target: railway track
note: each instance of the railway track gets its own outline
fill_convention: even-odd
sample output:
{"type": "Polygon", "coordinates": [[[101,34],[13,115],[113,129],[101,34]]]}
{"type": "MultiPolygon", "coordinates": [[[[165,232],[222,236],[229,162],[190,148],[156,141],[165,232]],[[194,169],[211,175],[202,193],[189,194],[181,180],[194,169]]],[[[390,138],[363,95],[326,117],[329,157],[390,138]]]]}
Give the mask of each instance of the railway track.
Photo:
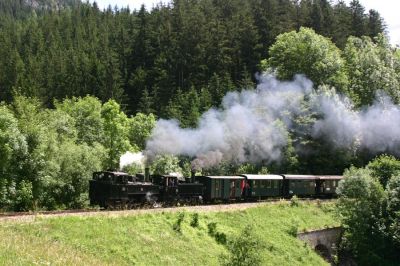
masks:
{"type": "Polygon", "coordinates": [[[67,210],[47,211],[40,211],[20,212],[0,212],[0,219],[3,218],[11,217],[26,216],[45,215],[55,215],[64,214],[77,213],[96,212],[100,211],[101,210],[91,209],[75,209],[71,210],[67,210]]]}
{"type": "MultiPolygon", "coordinates": [[[[108,210],[106,209],[79,209],[69,210],[47,211],[25,212],[6,212],[0,213],[0,220],[34,220],[35,217],[44,217],[67,216],[86,216],[101,215],[110,216],[131,215],[149,213],[168,212],[191,211],[198,211],[202,212],[211,211],[232,211],[245,209],[259,206],[268,203],[274,204],[275,203],[289,203],[290,199],[265,199],[267,200],[262,200],[250,202],[249,201],[228,203],[224,202],[220,202],[204,205],[188,205],[180,206],[178,205],[163,207],[159,205],[142,207],[143,208],[129,209],[108,210]]],[[[325,202],[334,200],[332,199],[302,198],[298,201],[305,202],[323,201],[325,202]]]]}

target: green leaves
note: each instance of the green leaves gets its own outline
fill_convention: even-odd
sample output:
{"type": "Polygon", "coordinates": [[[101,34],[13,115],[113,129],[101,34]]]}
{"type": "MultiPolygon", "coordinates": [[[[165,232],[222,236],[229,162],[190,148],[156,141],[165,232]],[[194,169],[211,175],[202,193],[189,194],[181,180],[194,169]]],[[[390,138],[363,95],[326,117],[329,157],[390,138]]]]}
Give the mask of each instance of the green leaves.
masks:
{"type": "Polygon", "coordinates": [[[137,146],[140,150],[144,150],[145,148],[145,143],[147,139],[150,135],[152,130],[155,126],[156,120],[155,116],[151,113],[147,115],[142,113],[137,113],[137,114],[129,119],[129,138],[131,143],[137,145],[137,146]]]}
{"type": "Polygon", "coordinates": [[[56,102],[55,105],[57,109],[66,113],[74,119],[74,126],[77,132],[77,141],[80,143],[86,143],[91,145],[97,142],[101,142],[104,134],[103,129],[103,121],[101,115],[102,103],[96,97],[92,96],[87,96],[83,98],[76,98],[66,99],[62,102],[56,102]]]}
{"type": "Polygon", "coordinates": [[[121,110],[119,104],[112,100],[102,104],[97,98],[90,96],[79,98],[66,99],[62,102],[55,102],[55,109],[43,109],[38,100],[22,96],[16,95],[12,106],[0,105],[0,209],[29,210],[35,209],[80,208],[87,204],[88,182],[93,172],[107,168],[117,168],[121,155],[127,151],[134,151],[144,147],[146,139],[150,134],[155,122],[155,118],[152,114],[148,115],[139,114],[132,118],[128,118],[121,110]]]}
{"type": "Polygon", "coordinates": [[[349,87],[348,92],[352,99],[357,105],[362,106],[371,104],[374,100],[377,92],[383,91],[392,98],[397,104],[400,100],[399,83],[399,78],[395,68],[395,56],[387,40],[383,35],[379,35],[374,42],[368,37],[357,38],[353,36],[349,38],[343,53],[343,57],[346,63],[345,65],[349,80],[349,87]]]}
{"type": "Polygon", "coordinates": [[[400,246],[400,221],[399,223],[400,203],[399,199],[400,193],[400,179],[399,174],[396,170],[396,165],[400,162],[387,156],[382,156],[369,164],[367,168],[359,169],[353,167],[345,172],[345,178],[339,184],[338,192],[340,197],[337,206],[337,211],[341,219],[344,230],[344,234],[341,248],[352,252],[358,262],[363,265],[387,265],[395,262],[400,246]],[[389,172],[396,173],[390,177],[389,182],[384,178],[389,172]],[[378,181],[387,182],[386,191],[378,181]]]}
{"type": "Polygon", "coordinates": [[[22,155],[27,152],[27,148],[26,141],[24,137],[18,128],[18,124],[16,119],[10,110],[5,106],[0,106],[0,175],[3,175],[12,170],[10,169],[12,163],[16,161],[17,157],[22,155]]]}
{"type": "Polygon", "coordinates": [[[103,125],[104,137],[102,143],[108,151],[108,155],[106,161],[106,166],[109,168],[114,169],[118,168],[119,160],[120,156],[125,152],[130,150],[134,151],[134,149],[130,144],[128,135],[129,131],[129,121],[127,116],[121,111],[118,103],[113,100],[111,100],[102,105],[101,116],[103,120],[103,125]]]}
{"type": "Polygon", "coordinates": [[[264,246],[259,237],[253,233],[254,229],[251,225],[247,225],[243,230],[234,240],[229,242],[227,247],[230,255],[221,256],[222,265],[227,266],[233,266],[262,265],[262,261],[260,252],[264,247],[264,246]]]}
{"type": "Polygon", "coordinates": [[[329,39],[315,33],[314,30],[307,28],[300,28],[299,32],[293,31],[279,35],[276,42],[269,49],[270,58],[268,60],[268,65],[276,70],[278,77],[282,79],[292,79],[295,74],[304,74],[314,82],[316,86],[326,84],[337,87],[340,90],[344,90],[347,82],[343,67],[344,63],[340,51],[329,39]]]}
{"type": "Polygon", "coordinates": [[[385,189],[389,179],[393,176],[400,175],[400,161],[395,158],[395,157],[388,155],[380,155],[380,156],[376,158],[367,165],[367,168],[371,170],[371,175],[377,179],[382,185],[385,189]]]}
{"type": "Polygon", "coordinates": [[[151,168],[154,174],[159,174],[161,175],[173,173],[177,173],[182,174],[182,170],[180,166],[179,165],[179,160],[177,157],[170,155],[161,155],[163,156],[158,155],[152,163],[151,168]]]}

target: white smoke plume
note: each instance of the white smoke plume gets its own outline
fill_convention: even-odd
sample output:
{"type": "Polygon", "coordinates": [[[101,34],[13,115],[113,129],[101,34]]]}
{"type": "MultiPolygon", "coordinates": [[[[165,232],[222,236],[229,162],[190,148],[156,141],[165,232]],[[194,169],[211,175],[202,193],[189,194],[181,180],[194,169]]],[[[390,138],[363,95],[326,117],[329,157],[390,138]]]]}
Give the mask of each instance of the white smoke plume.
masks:
{"type": "Polygon", "coordinates": [[[120,157],[120,169],[122,169],[126,166],[133,164],[136,164],[143,167],[145,161],[145,157],[142,152],[134,153],[128,151],[120,157]]]}
{"type": "Polygon", "coordinates": [[[374,104],[363,108],[359,111],[355,111],[352,107],[348,99],[336,95],[328,96],[319,96],[320,111],[324,114],[324,118],[316,122],[313,129],[315,136],[319,136],[324,135],[337,146],[342,147],[346,147],[356,143],[360,148],[365,149],[373,153],[385,152],[389,152],[400,156],[400,106],[393,104],[390,98],[382,93],[378,93],[374,104]]]}
{"type": "Polygon", "coordinates": [[[398,105],[394,105],[387,97],[380,95],[373,105],[356,111],[349,99],[336,93],[332,90],[321,89],[317,92],[313,90],[313,83],[303,76],[297,75],[293,81],[283,82],[270,75],[259,76],[259,84],[255,90],[244,90],[240,92],[230,92],[223,99],[221,109],[211,109],[202,115],[196,128],[185,129],[180,127],[178,121],[159,119],[147,143],[146,154],[150,160],[159,154],[185,155],[195,158],[191,164],[195,169],[206,168],[217,165],[223,160],[238,162],[280,161],[283,149],[287,146],[287,135],[289,131],[295,134],[298,129],[293,123],[295,117],[305,112],[317,114],[314,122],[309,125],[312,137],[325,138],[337,147],[357,146],[375,153],[385,151],[400,152],[400,109],[398,105]],[[303,108],[304,101],[309,104],[309,108],[303,108]]]}

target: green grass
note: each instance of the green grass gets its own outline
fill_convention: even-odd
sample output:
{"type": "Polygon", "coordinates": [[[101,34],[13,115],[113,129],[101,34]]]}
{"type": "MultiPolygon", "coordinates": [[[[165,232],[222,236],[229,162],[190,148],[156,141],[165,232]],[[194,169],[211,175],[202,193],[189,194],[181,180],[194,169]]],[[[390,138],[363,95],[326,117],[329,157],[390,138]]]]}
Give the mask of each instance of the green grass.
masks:
{"type": "Polygon", "coordinates": [[[99,216],[83,217],[68,216],[55,218],[38,218],[33,222],[0,222],[0,265],[133,265],[218,265],[220,256],[227,253],[227,249],[208,234],[207,224],[213,222],[217,223],[217,231],[226,233],[228,241],[238,235],[247,224],[251,224],[256,235],[261,239],[263,247],[260,251],[264,265],[328,265],[306,245],[293,236],[294,232],[309,229],[316,229],[337,225],[337,219],[333,216],[333,203],[319,205],[308,203],[302,203],[298,206],[290,206],[286,203],[266,205],[241,211],[213,213],[199,213],[199,227],[191,227],[190,223],[194,213],[186,212],[179,232],[173,229],[179,214],[167,212],[155,214],[148,214],[114,217],[99,216]]]}

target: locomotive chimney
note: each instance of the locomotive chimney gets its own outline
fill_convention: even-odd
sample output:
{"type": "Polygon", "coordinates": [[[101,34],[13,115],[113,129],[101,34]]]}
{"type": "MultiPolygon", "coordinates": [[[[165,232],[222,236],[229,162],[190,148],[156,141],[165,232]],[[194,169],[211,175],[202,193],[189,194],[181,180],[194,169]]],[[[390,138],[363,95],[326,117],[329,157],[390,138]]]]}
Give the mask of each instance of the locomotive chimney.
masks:
{"type": "Polygon", "coordinates": [[[191,172],[191,181],[193,184],[196,180],[195,179],[195,172],[196,174],[195,170],[192,169],[191,172]]]}
{"type": "Polygon", "coordinates": [[[145,182],[149,182],[150,180],[150,169],[147,165],[145,168],[144,181],[145,182]]]}

